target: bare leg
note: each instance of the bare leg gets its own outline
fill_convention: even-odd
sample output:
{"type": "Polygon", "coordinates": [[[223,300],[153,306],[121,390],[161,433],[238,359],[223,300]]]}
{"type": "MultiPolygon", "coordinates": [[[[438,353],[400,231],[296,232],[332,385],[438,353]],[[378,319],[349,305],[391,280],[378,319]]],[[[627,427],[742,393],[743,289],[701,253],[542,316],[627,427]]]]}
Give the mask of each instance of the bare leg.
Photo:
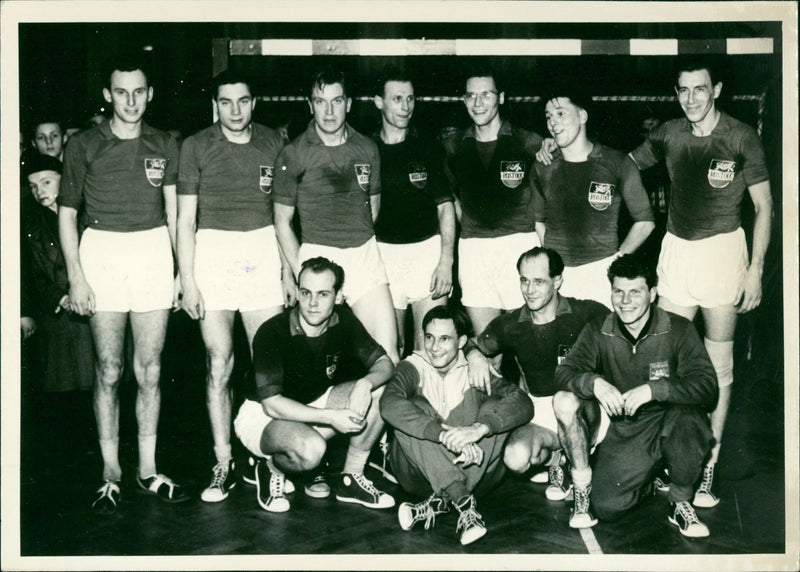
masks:
{"type": "Polygon", "coordinates": [[[589,454],[591,442],[599,427],[600,414],[598,403],[594,400],[582,400],[573,393],[566,391],[559,391],[554,396],[553,405],[559,428],[559,439],[572,465],[573,470],[582,471],[590,469],[589,454]]]}
{"type": "Polygon", "coordinates": [[[501,309],[482,307],[466,307],[466,310],[472,324],[473,330],[477,335],[483,332],[493,319],[501,314],[501,309]]]}
{"type": "Polygon", "coordinates": [[[253,340],[260,326],[269,319],[281,313],[283,309],[282,305],[269,308],[249,311],[240,312],[242,319],[248,342],[248,347],[252,358],[252,348],[253,340]]]}
{"type": "MultiPolygon", "coordinates": [[[[272,455],[273,462],[280,470],[295,472],[312,470],[318,466],[322,459],[327,447],[326,439],[313,427],[304,423],[281,420],[273,420],[265,428],[260,441],[261,448],[264,453],[272,455]]],[[[335,433],[331,429],[330,436],[335,433]]]]}
{"type": "Polygon", "coordinates": [[[561,446],[557,434],[543,427],[530,423],[515,430],[511,435],[505,449],[504,456],[504,462],[509,469],[518,473],[522,473],[528,470],[531,466],[542,465],[546,463],[550,457],[553,450],[558,450],[561,446]]]}
{"type": "Polygon", "coordinates": [[[381,345],[394,364],[399,363],[399,356],[397,352],[397,330],[396,319],[388,285],[382,284],[372,289],[357,300],[351,306],[353,312],[373,338],[381,345]]]}
{"type": "Polygon", "coordinates": [[[233,328],[235,312],[230,310],[207,311],[204,319],[200,320],[200,327],[206,350],[207,373],[206,378],[206,393],[207,405],[217,461],[226,461],[231,457],[230,446],[231,399],[229,381],[234,365],[233,346],[233,328]]]}

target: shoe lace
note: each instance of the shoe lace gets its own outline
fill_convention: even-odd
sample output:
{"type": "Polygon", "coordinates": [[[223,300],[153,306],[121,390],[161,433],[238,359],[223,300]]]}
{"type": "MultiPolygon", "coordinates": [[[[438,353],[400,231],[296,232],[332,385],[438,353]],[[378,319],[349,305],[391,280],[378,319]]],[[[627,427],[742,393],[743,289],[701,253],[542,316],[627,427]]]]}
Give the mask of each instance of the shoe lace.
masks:
{"type": "Polygon", "coordinates": [[[269,485],[271,497],[281,497],[285,496],[285,475],[280,473],[272,472],[270,474],[270,481],[269,485]]]}
{"type": "Polygon", "coordinates": [[[684,501],[678,502],[675,506],[677,511],[683,518],[687,526],[693,524],[699,523],[699,520],[694,510],[691,506],[689,502],[684,501]]]}
{"type": "Polygon", "coordinates": [[[573,489],[574,493],[574,509],[575,513],[587,513],[589,509],[590,495],[590,487],[582,488],[576,487],[573,489]]]}
{"type": "Polygon", "coordinates": [[[702,480],[700,485],[698,488],[698,492],[710,493],[713,480],[714,472],[714,468],[711,464],[704,467],[702,480]]]}
{"type": "Polygon", "coordinates": [[[323,473],[319,473],[312,479],[311,484],[311,486],[319,484],[326,484],[326,478],[324,474],[323,473]]]}
{"type": "Polygon", "coordinates": [[[430,498],[422,502],[412,506],[412,517],[414,522],[419,521],[424,519],[424,529],[427,530],[435,525],[435,518],[437,514],[448,512],[446,502],[441,498],[432,495],[430,498]]]}
{"type": "Polygon", "coordinates": [[[213,475],[211,483],[209,488],[222,488],[227,478],[228,474],[228,461],[224,462],[219,462],[214,466],[213,471],[213,475]]]}
{"type": "Polygon", "coordinates": [[[563,487],[564,479],[564,473],[563,469],[559,464],[554,466],[550,466],[548,470],[550,484],[551,484],[560,488],[563,487]]]}
{"type": "Polygon", "coordinates": [[[361,488],[373,495],[377,497],[381,494],[371,481],[362,473],[353,473],[352,476],[354,480],[358,483],[361,488]]]}
{"type": "Polygon", "coordinates": [[[477,512],[474,506],[474,500],[471,500],[468,507],[461,510],[457,523],[456,531],[458,535],[461,531],[465,531],[475,526],[485,527],[482,520],[482,516],[477,512]]]}

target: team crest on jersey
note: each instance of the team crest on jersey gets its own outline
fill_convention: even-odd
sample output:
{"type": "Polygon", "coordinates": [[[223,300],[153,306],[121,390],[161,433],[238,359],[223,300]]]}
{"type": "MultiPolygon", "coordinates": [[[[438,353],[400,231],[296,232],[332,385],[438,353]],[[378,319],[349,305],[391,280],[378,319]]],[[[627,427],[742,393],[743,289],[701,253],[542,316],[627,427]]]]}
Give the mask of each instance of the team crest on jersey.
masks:
{"type": "Polygon", "coordinates": [[[514,189],[520,186],[525,176],[525,163],[522,161],[501,161],[501,171],[500,175],[501,181],[506,187],[514,189]]]}
{"type": "Polygon", "coordinates": [[[157,187],[161,186],[164,178],[167,160],[163,158],[145,158],[144,161],[145,173],[148,181],[152,186],[157,187]]]}
{"type": "Polygon", "coordinates": [[[357,181],[361,189],[365,192],[370,192],[370,184],[371,164],[356,164],[354,165],[357,181]]]}
{"type": "Polygon", "coordinates": [[[669,378],[669,363],[666,361],[658,361],[660,362],[649,363],[649,381],[655,381],[662,378],[669,378]]]}
{"type": "Polygon", "coordinates": [[[736,161],[712,159],[708,171],[707,178],[710,185],[715,188],[725,188],[733,181],[736,169],[736,161]]]}
{"type": "Polygon", "coordinates": [[[592,181],[589,188],[588,199],[589,204],[595,209],[599,211],[605,210],[611,205],[615,189],[615,185],[610,183],[600,183],[592,181]]]}
{"type": "Polygon", "coordinates": [[[326,355],[326,374],[328,379],[332,380],[337,368],[338,363],[339,359],[339,354],[332,355],[326,355]]]}
{"type": "Polygon", "coordinates": [[[564,360],[567,355],[571,349],[572,346],[566,345],[559,345],[557,352],[557,363],[560,365],[564,360]]]}
{"type": "Polygon", "coordinates": [[[422,189],[426,187],[428,175],[426,166],[424,163],[412,162],[408,164],[409,178],[410,183],[417,188],[422,189]]]}
{"type": "Polygon", "coordinates": [[[259,187],[262,192],[266,194],[270,194],[272,190],[274,167],[272,166],[259,166],[259,187]]]}

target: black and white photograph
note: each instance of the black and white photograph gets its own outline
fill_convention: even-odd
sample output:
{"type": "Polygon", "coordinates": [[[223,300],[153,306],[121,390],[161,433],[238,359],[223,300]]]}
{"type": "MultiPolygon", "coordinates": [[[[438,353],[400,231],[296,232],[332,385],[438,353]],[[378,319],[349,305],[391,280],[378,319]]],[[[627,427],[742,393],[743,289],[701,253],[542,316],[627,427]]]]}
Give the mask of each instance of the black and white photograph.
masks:
{"type": "Polygon", "coordinates": [[[2,384],[2,559],[2,570],[409,569],[620,570],[793,570],[800,567],[800,461],[798,297],[798,2],[637,2],[418,0],[183,1],[9,0],[0,5],[2,192],[2,384]]]}

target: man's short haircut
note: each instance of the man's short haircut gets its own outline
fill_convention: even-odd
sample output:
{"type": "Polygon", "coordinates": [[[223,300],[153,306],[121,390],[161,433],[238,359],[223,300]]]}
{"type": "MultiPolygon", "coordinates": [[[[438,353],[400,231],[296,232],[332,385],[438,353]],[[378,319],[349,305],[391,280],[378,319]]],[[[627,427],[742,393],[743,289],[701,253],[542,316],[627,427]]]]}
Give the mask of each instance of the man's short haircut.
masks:
{"type": "Polygon", "coordinates": [[[557,86],[548,90],[542,100],[545,107],[550,102],[558,103],[553,100],[563,99],[567,99],[574,105],[590,114],[592,100],[590,95],[582,88],[574,86],[557,86]]]}
{"type": "Polygon", "coordinates": [[[382,98],[385,94],[385,87],[387,83],[391,81],[402,82],[408,82],[414,84],[409,74],[397,66],[391,65],[383,67],[379,74],[373,88],[373,94],[382,98]]]}
{"type": "Polygon", "coordinates": [[[564,263],[560,254],[554,249],[537,246],[521,254],[518,259],[516,267],[519,273],[522,263],[528,260],[542,255],[547,257],[548,261],[548,273],[551,278],[558,276],[563,275],[564,263]]]}
{"type": "Polygon", "coordinates": [[[332,272],[335,278],[333,287],[335,292],[339,292],[343,286],[345,277],[343,268],[334,262],[324,257],[315,257],[306,260],[302,263],[300,271],[298,275],[298,287],[302,274],[307,270],[319,274],[327,270],[332,272]]]}
{"type": "Polygon", "coordinates": [[[348,92],[346,80],[344,72],[328,67],[315,73],[312,77],[308,94],[309,102],[312,98],[314,89],[322,90],[326,86],[337,84],[341,84],[344,97],[348,97],[348,92]]]}
{"type": "Polygon", "coordinates": [[[54,157],[36,152],[33,152],[25,157],[24,163],[21,167],[22,176],[26,183],[29,176],[44,171],[52,171],[62,174],[62,163],[54,157]]]}
{"type": "Polygon", "coordinates": [[[241,83],[246,85],[252,97],[253,94],[252,81],[246,73],[226,69],[213,78],[212,83],[212,96],[214,100],[217,100],[219,93],[219,88],[224,85],[231,85],[241,83]]]}
{"type": "Polygon", "coordinates": [[[449,305],[437,306],[428,311],[424,317],[422,323],[422,330],[425,331],[429,323],[435,319],[446,320],[451,320],[453,323],[458,336],[469,336],[471,332],[471,323],[466,313],[462,309],[449,305]]]}
{"type": "Polygon", "coordinates": [[[614,260],[609,267],[607,274],[609,281],[612,285],[615,278],[623,278],[631,280],[641,277],[645,278],[648,288],[654,288],[657,284],[657,275],[652,265],[646,262],[641,255],[635,254],[625,254],[614,260]]]}
{"type": "Polygon", "coordinates": [[[703,70],[707,71],[711,80],[712,87],[721,81],[720,72],[718,64],[709,57],[691,56],[679,60],[675,68],[674,83],[675,88],[678,88],[678,81],[682,73],[687,72],[694,72],[703,70]]]}
{"type": "Polygon", "coordinates": [[[473,61],[468,64],[465,69],[464,76],[463,85],[466,86],[467,81],[472,78],[479,77],[489,77],[493,79],[497,93],[504,93],[504,84],[496,69],[490,65],[486,63],[478,61],[473,61]]]}
{"type": "Polygon", "coordinates": [[[57,124],[63,137],[65,133],[65,126],[63,121],[58,118],[51,115],[44,114],[36,117],[30,125],[30,138],[35,139],[37,130],[40,125],[49,124],[57,124]]]}
{"type": "Polygon", "coordinates": [[[104,79],[106,88],[111,89],[111,77],[115,71],[128,72],[140,71],[144,74],[148,88],[150,85],[148,70],[144,57],[136,53],[127,53],[108,60],[105,67],[106,70],[104,79]]]}

